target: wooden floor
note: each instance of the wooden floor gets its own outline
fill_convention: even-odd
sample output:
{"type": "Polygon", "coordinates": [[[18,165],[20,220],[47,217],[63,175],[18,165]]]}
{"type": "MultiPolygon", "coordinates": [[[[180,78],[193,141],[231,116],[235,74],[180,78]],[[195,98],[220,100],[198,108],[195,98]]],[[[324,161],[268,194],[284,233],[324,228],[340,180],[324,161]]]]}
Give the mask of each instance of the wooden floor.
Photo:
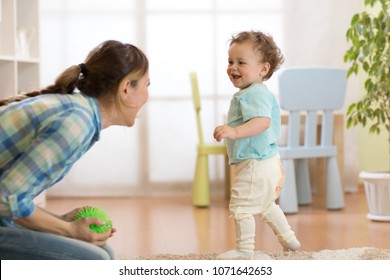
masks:
{"type": "MultiPolygon", "coordinates": [[[[81,206],[90,205],[102,207],[111,217],[117,232],[109,241],[119,258],[143,256],[164,253],[177,254],[200,253],[219,253],[233,248],[235,242],[234,227],[228,212],[228,203],[222,196],[212,197],[212,205],[208,208],[194,208],[189,197],[169,198],[87,198],[48,198],[46,205],[47,209],[56,213],[62,214],[81,206]]],[[[291,214],[286,217],[302,245],[301,250],[306,251],[316,251],[324,249],[344,249],[354,247],[367,247],[390,248],[390,223],[369,221],[366,217],[368,211],[363,189],[358,193],[345,194],[346,207],[342,210],[332,211],[325,210],[324,199],[314,197],[313,205],[300,207],[298,214],[291,214]]],[[[256,249],[267,252],[282,250],[270,228],[258,216],[257,220],[256,249]]]]}

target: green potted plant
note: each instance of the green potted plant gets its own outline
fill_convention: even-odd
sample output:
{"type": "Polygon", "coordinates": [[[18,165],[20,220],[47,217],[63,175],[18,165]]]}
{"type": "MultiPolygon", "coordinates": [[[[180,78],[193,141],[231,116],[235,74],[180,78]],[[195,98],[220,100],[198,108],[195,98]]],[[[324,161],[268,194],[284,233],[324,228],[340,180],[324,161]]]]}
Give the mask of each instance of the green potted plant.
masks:
{"type": "MultiPolygon", "coordinates": [[[[387,132],[389,144],[389,162],[390,160],[390,13],[390,0],[364,0],[365,10],[354,15],[351,21],[351,24],[346,33],[346,39],[351,45],[344,55],[344,61],[351,63],[346,76],[361,74],[364,79],[364,94],[358,101],[351,104],[347,111],[347,128],[354,126],[360,125],[369,127],[369,132],[378,134],[383,132],[387,132]]],[[[364,180],[365,188],[369,210],[368,218],[373,220],[382,221],[390,221],[390,171],[386,170],[379,172],[371,172],[365,171],[361,172],[359,176],[364,180]]]]}

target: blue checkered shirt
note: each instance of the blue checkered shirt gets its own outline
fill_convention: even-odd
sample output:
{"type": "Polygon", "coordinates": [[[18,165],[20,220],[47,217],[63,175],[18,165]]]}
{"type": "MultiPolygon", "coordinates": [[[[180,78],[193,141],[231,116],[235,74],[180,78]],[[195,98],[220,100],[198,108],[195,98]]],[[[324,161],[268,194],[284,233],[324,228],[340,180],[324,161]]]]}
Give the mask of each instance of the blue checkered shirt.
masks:
{"type": "Polygon", "coordinates": [[[35,209],[33,198],[62,179],[68,172],[72,166],[100,138],[101,120],[97,100],[80,93],[71,94],[46,94],[16,102],[0,107],[0,218],[20,218],[30,216],[35,209]]]}

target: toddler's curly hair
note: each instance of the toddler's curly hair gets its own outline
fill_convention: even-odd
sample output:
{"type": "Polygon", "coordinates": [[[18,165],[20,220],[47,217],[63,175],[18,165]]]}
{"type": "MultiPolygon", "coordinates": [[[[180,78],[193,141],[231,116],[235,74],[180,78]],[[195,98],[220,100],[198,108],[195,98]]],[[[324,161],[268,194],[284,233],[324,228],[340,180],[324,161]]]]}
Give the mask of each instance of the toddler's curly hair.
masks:
{"type": "Polygon", "coordinates": [[[232,36],[230,43],[230,46],[235,43],[240,43],[248,41],[252,42],[255,50],[258,51],[261,56],[260,58],[261,62],[268,62],[270,65],[270,70],[264,78],[265,81],[272,77],[273,73],[280,68],[280,65],[284,62],[284,58],[279,47],[275,43],[272,36],[269,35],[262,32],[256,31],[244,31],[232,36]]]}

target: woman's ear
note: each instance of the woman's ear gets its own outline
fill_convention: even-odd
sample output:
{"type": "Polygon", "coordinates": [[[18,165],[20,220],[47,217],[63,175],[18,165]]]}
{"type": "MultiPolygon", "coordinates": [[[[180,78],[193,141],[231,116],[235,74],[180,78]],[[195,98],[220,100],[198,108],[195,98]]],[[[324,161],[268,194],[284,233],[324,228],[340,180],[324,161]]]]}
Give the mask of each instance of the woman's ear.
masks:
{"type": "Polygon", "coordinates": [[[127,79],[124,79],[120,84],[119,89],[119,93],[123,100],[126,101],[130,99],[132,97],[130,96],[133,90],[133,87],[131,85],[131,81],[127,79]]]}

